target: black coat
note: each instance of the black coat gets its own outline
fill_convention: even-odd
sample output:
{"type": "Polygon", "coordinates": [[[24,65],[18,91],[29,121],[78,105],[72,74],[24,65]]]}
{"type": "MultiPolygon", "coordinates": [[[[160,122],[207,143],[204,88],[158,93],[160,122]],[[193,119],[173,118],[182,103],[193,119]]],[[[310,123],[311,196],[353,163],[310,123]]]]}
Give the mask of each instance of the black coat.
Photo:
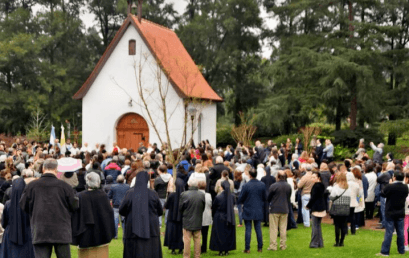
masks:
{"type": "Polygon", "coordinates": [[[315,183],[311,191],[311,197],[309,202],[306,207],[309,209],[313,212],[318,211],[322,211],[326,210],[327,206],[326,205],[325,191],[326,189],[323,183],[322,182],[318,182],[316,183],[315,183]]]}
{"type": "MultiPolygon", "coordinates": [[[[149,215],[149,228],[151,237],[159,237],[160,233],[159,222],[158,217],[163,215],[163,209],[161,204],[157,193],[153,190],[149,189],[147,199],[148,199],[149,215]]],[[[137,237],[132,233],[132,223],[133,223],[131,214],[132,212],[132,197],[134,193],[135,188],[131,188],[127,193],[125,197],[120,206],[119,211],[120,215],[125,217],[125,233],[124,238],[133,238],[137,237]]]]}
{"type": "Polygon", "coordinates": [[[116,234],[113,210],[106,194],[102,189],[91,191],[84,191],[78,194],[80,206],[78,210],[74,212],[72,221],[73,225],[73,245],[79,246],[81,248],[85,248],[94,247],[110,243],[116,234]]]}
{"type": "Polygon", "coordinates": [[[405,218],[405,202],[409,192],[408,186],[400,182],[396,182],[385,186],[381,192],[381,196],[386,198],[385,211],[385,215],[387,218],[394,219],[405,218]]]}
{"type": "Polygon", "coordinates": [[[210,192],[214,192],[214,190],[217,180],[219,180],[221,177],[222,172],[225,170],[230,171],[227,167],[222,164],[217,164],[213,166],[214,167],[210,169],[210,176],[209,174],[210,182],[210,192]]]}
{"type": "Polygon", "coordinates": [[[188,191],[184,192],[180,195],[179,206],[179,211],[182,214],[183,228],[190,231],[194,231],[201,230],[202,226],[202,222],[203,214],[205,207],[205,194],[199,191],[197,187],[190,187],[188,191]]]}
{"type": "Polygon", "coordinates": [[[42,175],[40,179],[32,182],[26,186],[20,201],[20,205],[23,210],[30,215],[30,222],[33,238],[33,244],[49,243],[66,244],[70,244],[72,241],[72,236],[71,217],[73,212],[77,209],[79,204],[73,188],[66,183],[58,179],[55,175],[48,173],[42,175]]]}
{"type": "Polygon", "coordinates": [[[165,209],[169,210],[168,214],[165,234],[164,241],[164,246],[167,246],[171,250],[178,249],[182,250],[184,248],[183,237],[183,229],[182,220],[178,221],[178,207],[175,213],[175,204],[178,200],[179,197],[176,192],[170,194],[164,206],[165,209]]]}
{"type": "MultiPolygon", "coordinates": [[[[212,207],[213,223],[211,234],[210,244],[209,248],[214,251],[230,251],[236,249],[236,231],[235,224],[231,224],[227,223],[227,214],[228,204],[226,200],[225,191],[218,195],[213,203],[212,207]]],[[[231,205],[230,209],[234,209],[233,205],[234,203],[234,197],[230,194],[231,201],[231,205]]]]}
{"type": "Polygon", "coordinates": [[[137,223],[133,219],[132,209],[134,205],[132,203],[135,198],[135,188],[131,188],[125,197],[119,209],[120,216],[125,216],[124,250],[123,257],[126,258],[142,257],[147,258],[162,258],[162,252],[160,239],[159,216],[163,215],[163,210],[158,196],[155,191],[148,189],[146,198],[148,202],[148,211],[144,211],[149,218],[149,230],[150,238],[143,238],[139,237],[133,233],[133,223],[137,223]]]}
{"type": "Polygon", "coordinates": [[[289,212],[289,207],[290,199],[292,191],[291,186],[285,181],[278,181],[270,186],[269,193],[267,199],[269,203],[269,209],[271,214],[277,213],[284,214],[288,214],[289,212]]]}
{"type": "Polygon", "coordinates": [[[315,155],[316,153],[317,158],[316,162],[319,163],[320,163],[323,156],[323,147],[321,144],[320,146],[316,146],[315,151],[315,155]]]}

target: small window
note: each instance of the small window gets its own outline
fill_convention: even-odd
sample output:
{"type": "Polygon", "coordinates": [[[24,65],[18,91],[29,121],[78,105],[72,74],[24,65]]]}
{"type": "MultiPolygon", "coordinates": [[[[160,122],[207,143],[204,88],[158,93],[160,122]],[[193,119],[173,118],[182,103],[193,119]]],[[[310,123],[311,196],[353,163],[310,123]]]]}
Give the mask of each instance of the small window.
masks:
{"type": "Polygon", "coordinates": [[[129,43],[129,55],[135,55],[136,53],[136,41],[134,40],[130,40],[129,43]]]}

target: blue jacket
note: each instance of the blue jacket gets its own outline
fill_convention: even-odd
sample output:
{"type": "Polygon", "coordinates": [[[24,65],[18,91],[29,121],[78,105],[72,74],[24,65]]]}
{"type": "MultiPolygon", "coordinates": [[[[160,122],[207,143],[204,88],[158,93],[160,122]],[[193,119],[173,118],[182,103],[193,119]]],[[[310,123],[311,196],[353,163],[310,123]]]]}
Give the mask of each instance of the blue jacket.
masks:
{"type": "Polygon", "coordinates": [[[118,184],[112,185],[112,186],[108,194],[109,199],[113,201],[113,207],[115,208],[119,208],[120,205],[126,194],[126,193],[130,188],[130,186],[124,183],[120,184],[118,184]]]}
{"type": "Polygon", "coordinates": [[[263,220],[264,216],[264,212],[266,199],[266,193],[265,184],[256,179],[252,179],[242,187],[242,189],[238,201],[239,204],[243,204],[243,211],[242,216],[244,220],[263,220]]]}
{"type": "Polygon", "coordinates": [[[364,198],[366,199],[368,195],[368,193],[369,183],[367,178],[363,173],[362,175],[362,179],[364,194],[364,198]]]}

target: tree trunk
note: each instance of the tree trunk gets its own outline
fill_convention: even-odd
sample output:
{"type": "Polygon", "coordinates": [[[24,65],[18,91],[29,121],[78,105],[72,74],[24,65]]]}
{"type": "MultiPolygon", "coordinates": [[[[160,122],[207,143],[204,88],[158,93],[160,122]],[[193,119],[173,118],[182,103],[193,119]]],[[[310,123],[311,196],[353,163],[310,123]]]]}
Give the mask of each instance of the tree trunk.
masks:
{"type": "Polygon", "coordinates": [[[341,100],[338,100],[338,104],[336,110],[336,114],[335,121],[336,129],[334,130],[338,131],[341,130],[341,116],[342,111],[341,100]]]}

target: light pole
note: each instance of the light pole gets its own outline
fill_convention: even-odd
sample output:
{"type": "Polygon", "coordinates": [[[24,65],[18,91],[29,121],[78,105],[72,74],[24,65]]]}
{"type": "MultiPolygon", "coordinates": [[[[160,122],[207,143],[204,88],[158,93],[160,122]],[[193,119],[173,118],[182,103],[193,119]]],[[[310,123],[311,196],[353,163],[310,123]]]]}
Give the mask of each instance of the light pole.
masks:
{"type": "Polygon", "coordinates": [[[197,110],[196,108],[192,107],[191,106],[188,110],[189,113],[191,117],[191,139],[193,142],[194,132],[194,120],[197,110]]]}

